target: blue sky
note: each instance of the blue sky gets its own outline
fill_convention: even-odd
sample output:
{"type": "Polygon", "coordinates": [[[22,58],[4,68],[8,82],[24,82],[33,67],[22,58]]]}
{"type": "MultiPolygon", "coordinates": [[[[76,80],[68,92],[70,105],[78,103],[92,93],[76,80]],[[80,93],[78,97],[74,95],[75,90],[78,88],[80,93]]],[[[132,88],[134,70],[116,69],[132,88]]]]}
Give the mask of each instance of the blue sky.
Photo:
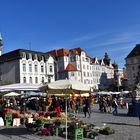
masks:
{"type": "Polygon", "coordinates": [[[66,48],[71,48],[80,47],[86,51],[91,57],[103,58],[105,52],[107,52],[112,60],[117,62],[121,68],[123,67],[125,62],[124,59],[128,54],[132,50],[136,44],[140,43],[140,12],[139,8],[140,2],[139,0],[78,0],[0,0],[0,31],[2,34],[4,46],[3,47],[3,53],[5,53],[17,49],[21,48],[26,49],[31,49],[37,51],[43,51],[45,52],[53,49],[66,48]]]}

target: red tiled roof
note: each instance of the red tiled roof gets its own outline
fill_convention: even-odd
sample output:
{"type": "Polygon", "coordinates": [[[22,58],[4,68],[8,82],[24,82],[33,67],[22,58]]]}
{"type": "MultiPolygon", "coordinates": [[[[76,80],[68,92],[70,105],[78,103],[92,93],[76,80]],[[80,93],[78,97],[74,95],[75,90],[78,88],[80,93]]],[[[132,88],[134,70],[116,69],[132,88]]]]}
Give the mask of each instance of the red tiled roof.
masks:
{"type": "Polygon", "coordinates": [[[69,50],[77,53],[75,54],[77,54],[81,55],[81,51],[84,51],[80,48],[76,48],[69,50]]]}
{"type": "Polygon", "coordinates": [[[77,68],[73,65],[69,63],[66,68],[66,71],[77,71],[77,68]]]}
{"type": "Polygon", "coordinates": [[[65,49],[60,49],[58,50],[57,51],[57,56],[67,56],[69,54],[69,50],[65,49]]]}
{"type": "Polygon", "coordinates": [[[69,50],[65,49],[62,48],[62,49],[55,50],[47,52],[48,53],[55,57],[63,56],[67,56],[69,54],[69,50]]]}

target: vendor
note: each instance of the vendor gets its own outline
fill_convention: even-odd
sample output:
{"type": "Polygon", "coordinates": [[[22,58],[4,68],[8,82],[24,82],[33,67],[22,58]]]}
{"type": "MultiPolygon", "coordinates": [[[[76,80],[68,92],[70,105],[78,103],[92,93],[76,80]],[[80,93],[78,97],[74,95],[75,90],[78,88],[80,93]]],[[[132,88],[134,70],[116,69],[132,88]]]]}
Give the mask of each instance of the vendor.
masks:
{"type": "Polygon", "coordinates": [[[54,97],[53,102],[54,111],[55,111],[60,114],[61,109],[60,106],[60,102],[58,98],[59,97],[54,97]]]}

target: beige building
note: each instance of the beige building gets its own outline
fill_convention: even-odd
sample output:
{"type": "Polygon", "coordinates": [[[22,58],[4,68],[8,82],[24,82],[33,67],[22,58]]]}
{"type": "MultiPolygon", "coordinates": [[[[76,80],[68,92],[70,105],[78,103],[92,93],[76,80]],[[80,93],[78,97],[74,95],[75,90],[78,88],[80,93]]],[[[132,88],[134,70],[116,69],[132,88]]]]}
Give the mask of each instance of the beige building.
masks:
{"type": "Polygon", "coordinates": [[[140,83],[140,44],[137,44],[134,48],[128,55],[125,59],[126,63],[126,71],[128,80],[128,84],[131,85],[135,86],[139,81],[140,83]]]}
{"type": "Polygon", "coordinates": [[[90,57],[83,49],[79,48],[74,48],[74,49],[67,50],[69,49],[63,49],[53,50],[49,52],[48,53],[52,55],[56,59],[55,74],[56,80],[63,79],[67,79],[65,78],[76,80],[81,82],[87,84],[94,89],[98,89],[98,88],[100,85],[107,86],[111,85],[114,78],[114,68],[109,58],[99,59],[97,57],[93,58],[90,57]]]}

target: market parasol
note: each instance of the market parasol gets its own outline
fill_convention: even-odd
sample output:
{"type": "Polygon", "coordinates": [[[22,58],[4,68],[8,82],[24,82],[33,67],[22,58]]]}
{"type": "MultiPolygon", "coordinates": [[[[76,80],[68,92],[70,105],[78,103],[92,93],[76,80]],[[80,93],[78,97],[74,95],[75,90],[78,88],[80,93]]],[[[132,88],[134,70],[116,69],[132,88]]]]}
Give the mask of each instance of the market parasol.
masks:
{"type": "MultiPolygon", "coordinates": [[[[70,95],[71,90],[75,91],[77,93],[81,94],[83,92],[89,92],[90,90],[90,86],[84,84],[80,82],[79,81],[66,79],[67,80],[58,80],[54,82],[44,85],[41,87],[40,86],[40,90],[44,92],[45,91],[50,90],[54,93],[53,94],[58,92],[59,91],[60,91],[67,96],[69,93],[70,95]]],[[[67,116],[66,118],[66,140],[67,140],[67,116]]],[[[67,115],[67,97],[66,99],[66,103],[65,108],[66,106],[65,112],[66,110],[66,117],[67,115]]]]}
{"type": "Polygon", "coordinates": [[[15,92],[11,92],[6,94],[5,93],[4,97],[17,96],[21,95],[15,92]]]}

